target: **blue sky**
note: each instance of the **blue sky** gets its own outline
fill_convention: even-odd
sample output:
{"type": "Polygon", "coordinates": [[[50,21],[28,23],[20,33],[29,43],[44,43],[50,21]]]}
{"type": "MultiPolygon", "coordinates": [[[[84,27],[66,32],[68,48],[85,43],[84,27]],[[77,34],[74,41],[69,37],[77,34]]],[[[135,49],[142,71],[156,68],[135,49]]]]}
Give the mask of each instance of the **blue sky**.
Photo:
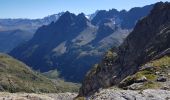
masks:
{"type": "MultiPolygon", "coordinates": [[[[112,8],[115,8],[119,10],[125,9],[128,10],[133,7],[140,7],[145,5],[152,4],[156,2],[159,2],[160,0],[0,0],[0,18],[33,18],[31,19],[37,18],[41,18],[49,15],[58,13],[64,11],[69,11],[77,14],[81,12],[85,12],[83,13],[88,14],[95,12],[96,10],[100,10],[103,9],[108,10],[112,8]]],[[[162,1],[169,1],[170,3],[170,0],[161,0],[162,1]]]]}

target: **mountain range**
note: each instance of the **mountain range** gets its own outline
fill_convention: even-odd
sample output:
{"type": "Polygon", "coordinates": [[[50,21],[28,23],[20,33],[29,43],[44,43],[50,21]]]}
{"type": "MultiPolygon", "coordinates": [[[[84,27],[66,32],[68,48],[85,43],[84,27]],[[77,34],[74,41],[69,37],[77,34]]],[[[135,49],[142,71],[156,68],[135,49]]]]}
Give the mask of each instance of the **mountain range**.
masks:
{"type": "Polygon", "coordinates": [[[43,25],[47,25],[54,21],[54,22],[58,20],[57,19],[64,13],[59,13],[57,14],[51,15],[43,18],[41,19],[0,19],[0,52],[8,53],[9,52],[17,46],[24,43],[25,42],[31,39],[33,36],[36,30],[43,25]]]}
{"type": "Polygon", "coordinates": [[[89,19],[82,13],[78,15],[68,12],[63,13],[56,22],[53,22],[48,25],[43,25],[42,27],[38,28],[33,37],[33,38],[23,44],[18,46],[9,53],[9,54],[18,59],[24,62],[30,66],[35,70],[39,70],[42,72],[46,72],[52,70],[56,70],[60,73],[60,77],[61,77],[68,81],[76,82],[80,82],[83,78],[86,73],[92,66],[100,61],[103,55],[109,48],[113,47],[117,47],[123,42],[126,37],[131,31],[135,25],[138,20],[144,17],[149,13],[153,6],[154,5],[148,5],[148,6],[132,8],[132,9],[128,11],[122,10],[123,11],[118,11],[114,9],[108,11],[102,10],[97,12],[94,16],[89,19]]]}
{"type": "Polygon", "coordinates": [[[95,65],[87,74],[80,90],[79,96],[87,96],[92,94],[102,88],[108,88],[113,86],[118,87],[124,89],[141,90],[150,88],[157,89],[161,89],[170,90],[170,81],[169,83],[170,77],[169,75],[170,71],[170,16],[170,3],[166,2],[160,2],[155,4],[153,10],[149,14],[149,15],[145,17],[138,21],[135,27],[122,44],[117,48],[113,48],[109,51],[108,51],[103,59],[100,63],[95,65]]]}
{"type": "Polygon", "coordinates": [[[5,52],[0,54],[0,99],[15,99],[20,100],[27,99],[60,100],[84,100],[88,99],[97,100],[148,100],[152,99],[157,100],[169,100],[170,96],[170,2],[158,2],[158,3],[141,7],[137,7],[133,8],[128,11],[125,10],[119,11],[115,9],[105,10],[97,10],[94,14],[86,15],[83,12],[77,15],[68,11],[53,15],[40,19],[0,19],[0,52],[5,52]],[[78,84],[82,81],[82,85],[78,84]]]}
{"type": "Polygon", "coordinates": [[[14,30],[18,29],[27,31],[31,32],[35,32],[37,29],[38,28],[42,26],[43,25],[47,25],[54,21],[58,20],[58,18],[65,12],[61,12],[61,13],[51,15],[43,18],[37,19],[21,19],[23,18],[14,19],[8,18],[10,19],[0,19],[0,31],[14,30]]]}

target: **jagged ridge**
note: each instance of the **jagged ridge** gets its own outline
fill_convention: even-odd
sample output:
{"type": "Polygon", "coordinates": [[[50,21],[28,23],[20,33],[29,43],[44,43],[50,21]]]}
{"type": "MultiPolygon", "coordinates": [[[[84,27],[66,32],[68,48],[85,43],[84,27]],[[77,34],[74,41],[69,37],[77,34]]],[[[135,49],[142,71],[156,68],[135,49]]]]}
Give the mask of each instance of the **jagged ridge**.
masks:
{"type": "MultiPolygon", "coordinates": [[[[154,8],[148,16],[139,21],[138,22],[134,29],[119,48],[117,51],[113,50],[108,59],[107,55],[102,62],[91,70],[86,76],[81,89],[80,90],[80,96],[85,95],[87,96],[96,91],[100,88],[104,88],[109,87],[115,85],[119,85],[120,82],[129,75],[131,75],[137,72],[143,64],[149,62],[157,56],[166,51],[170,48],[170,43],[169,45],[170,39],[170,9],[170,3],[166,2],[166,3],[161,2],[156,4],[155,4],[154,8]]],[[[165,53],[165,55],[169,56],[170,55],[165,53]]]]}

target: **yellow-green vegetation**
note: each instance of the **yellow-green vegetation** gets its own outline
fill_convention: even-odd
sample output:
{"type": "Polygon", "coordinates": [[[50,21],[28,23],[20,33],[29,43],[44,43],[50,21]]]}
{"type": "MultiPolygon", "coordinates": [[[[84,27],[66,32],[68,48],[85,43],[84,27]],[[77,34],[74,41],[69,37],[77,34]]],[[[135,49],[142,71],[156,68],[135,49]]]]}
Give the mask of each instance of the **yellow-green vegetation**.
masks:
{"type": "Polygon", "coordinates": [[[116,58],[117,54],[116,53],[111,51],[110,49],[106,54],[105,57],[109,60],[113,60],[115,56],[116,58]]]}
{"type": "Polygon", "coordinates": [[[109,63],[112,63],[114,59],[117,55],[116,53],[111,51],[112,50],[108,50],[108,53],[107,51],[104,57],[104,61],[103,62],[99,64],[95,64],[92,68],[87,74],[88,77],[93,76],[95,73],[96,75],[97,70],[100,69],[100,66],[105,66],[101,64],[108,64],[109,66],[109,63]]]}
{"type": "Polygon", "coordinates": [[[73,100],[86,100],[86,98],[84,97],[78,97],[73,100]]]}
{"type": "Polygon", "coordinates": [[[61,92],[59,93],[64,92],[78,92],[81,85],[77,83],[67,82],[61,79],[52,79],[53,83],[55,83],[55,85],[57,88],[58,92],[61,92]]]}
{"type": "Polygon", "coordinates": [[[134,83],[135,81],[134,82],[134,77],[130,76],[127,76],[124,80],[123,79],[121,83],[120,81],[119,87],[125,89],[127,89],[126,85],[127,86],[128,86],[134,83]]]}
{"type": "Polygon", "coordinates": [[[94,75],[100,70],[102,69],[101,66],[106,66],[104,65],[108,66],[112,66],[112,64],[114,61],[115,57],[117,57],[117,53],[112,51],[111,49],[109,50],[105,53],[105,54],[102,62],[98,64],[95,64],[89,72],[87,72],[86,76],[89,77],[93,76],[94,75]]]}
{"type": "Polygon", "coordinates": [[[47,77],[53,81],[54,84],[55,82],[55,85],[57,88],[59,92],[78,92],[80,87],[80,84],[77,83],[67,82],[60,78],[59,77],[59,73],[57,69],[53,70],[51,70],[47,72],[44,72],[43,75],[47,77]]]}
{"type": "Polygon", "coordinates": [[[156,82],[150,81],[146,82],[143,84],[144,85],[139,88],[140,90],[149,89],[156,89],[160,87],[160,84],[156,82]]]}
{"type": "Polygon", "coordinates": [[[53,70],[51,70],[47,72],[44,72],[43,75],[47,76],[49,78],[54,79],[58,79],[59,75],[59,71],[58,73],[57,69],[53,70]]]}
{"type": "Polygon", "coordinates": [[[46,93],[51,92],[51,93],[63,91],[63,92],[67,91],[66,89],[60,86],[61,85],[63,85],[63,83],[59,85],[59,84],[57,85],[53,82],[44,76],[39,73],[32,70],[26,65],[23,63],[9,56],[4,54],[0,54],[0,91],[15,92],[42,92],[46,93]]]}
{"type": "Polygon", "coordinates": [[[170,70],[170,57],[168,56],[164,56],[164,57],[154,60],[151,61],[145,64],[140,68],[143,68],[134,74],[125,78],[121,83],[120,86],[121,87],[126,89],[127,87],[128,86],[136,82],[136,80],[140,80],[142,77],[146,77],[147,81],[142,83],[144,84],[139,88],[138,89],[156,88],[162,87],[161,86],[161,84],[160,83],[156,81],[159,76],[164,75],[165,77],[169,75],[168,74],[170,70]]]}
{"type": "Polygon", "coordinates": [[[146,64],[148,65],[156,67],[170,67],[170,57],[169,56],[165,56],[161,58],[150,62],[146,64]]]}
{"type": "Polygon", "coordinates": [[[151,80],[152,81],[156,80],[157,77],[152,71],[145,70],[137,72],[134,76],[135,80],[141,79],[144,75],[147,79],[147,80],[151,80]]]}

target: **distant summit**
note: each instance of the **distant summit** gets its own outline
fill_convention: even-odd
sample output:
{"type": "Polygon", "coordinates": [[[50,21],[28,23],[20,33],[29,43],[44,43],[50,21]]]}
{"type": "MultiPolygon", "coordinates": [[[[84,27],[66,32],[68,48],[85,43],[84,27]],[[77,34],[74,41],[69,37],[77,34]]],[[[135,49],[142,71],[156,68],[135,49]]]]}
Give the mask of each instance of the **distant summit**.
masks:
{"type": "Polygon", "coordinates": [[[98,11],[94,18],[92,19],[92,23],[95,25],[99,24],[101,20],[102,21],[103,19],[110,18],[115,18],[113,19],[117,22],[115,23],[120,23],[122,28],[130,29],[133,28],[138,20],[138,19],[142,18],[142,17],[147,15],[153,7],[153,5],[149,5],[147,6],[141,7],[137,7],[133,8],[128,11],[124,10],[120,11],[118,11],[115,9],[110,10],[108,11],[104,10],[98,11]]]}
{"type": "Polygon", "coordinates": [[[56,14],[45,17],[41,19],[32,19],[34,20],[30,19],[0,19],[0,52],[8,53],[9,52],[17,46],[20,45],[29,40],[32,38],[36,30],[43,25],[47,25],[58,20],[58,18],[64,13],[58,13],[60,14],[56,14]]]}

